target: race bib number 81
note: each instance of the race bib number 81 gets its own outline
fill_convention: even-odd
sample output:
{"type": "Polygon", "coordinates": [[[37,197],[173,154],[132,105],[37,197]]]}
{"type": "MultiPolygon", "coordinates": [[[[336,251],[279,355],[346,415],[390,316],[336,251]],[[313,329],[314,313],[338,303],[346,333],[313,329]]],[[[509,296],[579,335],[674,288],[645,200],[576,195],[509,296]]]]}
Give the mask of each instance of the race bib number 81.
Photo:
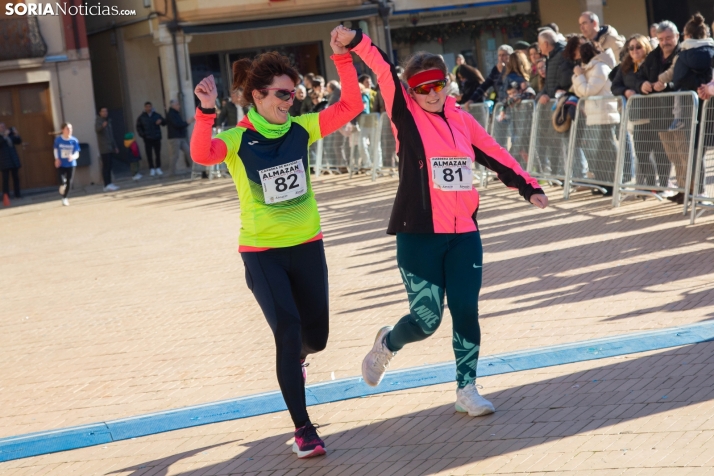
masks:
{"type": "Polygon", "coordinates": [[[289,163],[261,170],[259,172],[263,188],[264,200],[266,204],[272,204],[281,202],[301,196],[307,193],[307,183],[302,160],[299,160],[289,163]]]}
{"type": "Polygon", "coordinates": [[[438,157],[430,158],[432,173],[433,186],[443,191],[470,191],[473,187],[473,181],[472,162],[470,158],[438,157]]]}

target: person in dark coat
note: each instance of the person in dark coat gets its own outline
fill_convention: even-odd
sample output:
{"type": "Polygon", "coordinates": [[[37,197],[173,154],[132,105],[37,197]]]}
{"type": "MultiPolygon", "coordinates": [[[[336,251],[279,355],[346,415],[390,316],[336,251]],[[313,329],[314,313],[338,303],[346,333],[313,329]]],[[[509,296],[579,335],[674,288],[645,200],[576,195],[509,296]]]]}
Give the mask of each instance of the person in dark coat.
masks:
{"type": "MultiPolygon", "coordinates": [[[[655,86],[661,74],[670,69],[675,59],[680,53],[679,39],[680,35],[677,27],[673,22],[665,20],[659,23],[657,27],[657,38],[659,45],[649,53],[637,71],[637,84],[634,92],[641,94],[655,94],[659,92],[671,92],[672,90],[669,84],[660,91],[655,90],[655,86]]],[[[648,184],[652,183],[664,187],[668,185],[671,167],[671,163],[667,158],[661,141],[658,134],[654,134],[649,140],[654,152],[655,164],[658,180],[653,179],[654,174],[651,170],[645,173],[648,184]]],[[[651,130],[662,131],[667,130],[673,119],[673,114],[665,108],[658,108],[648,115],[651,130]]],[[[638,160],[642,160],[638,155],[638,160]]]]}
{"type": "Polygon", "coordinates": [[[247,112],[241,105],[242,88],[237,90],[232,92],[230,97],[222,109],[217,119],[217,126],[222,128],[222,130],[227,130],[235,127],[243,118],[247,112]]]}
{"type": "MultiPolygon", "coordinates": [[[[484,101],[486,92],[492,87],[496,95],[495,100],[500,103],[507,99],[505,76],[506,65],[510,56],[513,52],[513,48],[508,45],[501,45],[497,52],[498,57],[496,66],[494,66],[488,76],[476,90],[470,98],[471,102],[479,103],[484,101]]],[[[468,105],[468,102],[464,103],[468,105]]]]}
{"type": "Polygon", "coordinates": [[[108,115],[108,109],[105,107],[101,107],[95,121],[95,129],[99,151],[102,163],[102,175],[104,186],[104,192],[118,191],[119,187],[112,182],[112,168],[115,155],[119,152],[113,133],[112,122],[108,115]]]}
{"type": "Polygon", "coordinates": [[[15,198],[21,198],[19,175],[19,169],[21,166],[20,159],[15,146],[21,144],[22,140],[14,127],[8,128],[4,123],[0,123],[0,170],[2,173],[2,186],[3,202],[4,206],[10,206],[9,191],[9,179],[12,175],[15,198]]]}
{"type": "MultiPolygon", "coordinates": [[[[550,99],[554,99],[557,92],[566,90],[561,85],[564,81],[561,64],[567,60],[562,53],[567,43],[558,41],[555,33],[551,30],[544,30],[539,33],[538,42],[541,50],[541,54],[546,57],[546,77],[543,91],[539,94],[538,99],[541,104],[547,103],[550,99]]],[[[572,84],[571,78],[568,78],[568,82],[572,84]]]]}
{"type": "MultiPolygon", "coordinates": [[[[628,118],[631,134],[631,140],[636,161],[636,183],[640,185],[656,185],[658,175],[662,184],[667,182],[671,165],[666,156],[660,140],[652,131],[652,120],[649,114],[637,109],[632,109],[628,118]],[[650,156],[654,152],[655,162],[653,165],[650,156]]],[[[623,96],[628,99],[637,94],[637,90],[641,85],[641,70],[644,64],[653,53],[649,38],[642,35],[637,34],[630,37],[625,44],[624,49],[628,52],[623,58],[612,82],[611,90],[614,96],[623,96]]],[[[627,181],[631,174],[631,162],[626,159],[623,180],[627,181]]]]}
{"type": "MultiPolygon", "coordinates": [[[[543,29],[538,36],[538,42],[541,52],[546,58],[546,76],[543,89],[537,96],[538,103],[545,106],[551,100],[562,94],[566,93],[568,88],[572,85],[572,69],[570,78],[563,77],[567,69],[563,64],[568,61],[563,53],[566,43],[558,40],[557,34],[552,29],[543,29]]],[[[567,141],[570,133],[561,133],[550,127],[544,135],[540,155],[548,152],[549,156],[539,155],[535,157],[542,171],[556,175],[564,175],[564,160],[567,155],[567,141]]]]}
{"type": "Polygon", "coordinates": [[[479,70],[465,63],[456,68],[456,75],[460,85],[461,99],[456,103],[463,104],[470,100],[476,91],[485,81],[479,70]]]}
{"type": "Polygon", "coordinates": [[[147,101],[144,105],[144,112],[138,117],[136,126],[138,135],[144,140],[146,154],[150,169],[150,176],[163,175],[161,167],[161,143],[162,135],[160,126],[166,125],[165,119],[154,110],[151,102],[147,101]],[[153,160],[152,153],[156,154],[156,161],[153,160]]]}
{"type": "Polygon", "coordinates": [[[183,151],[185,163],[189,171],[191,170],[193,163],[190,156],[190,148],[187,136],[187,130],[189,125],[194,121],[193,117],[188,121],[184,120],[180,112],[180,103],[176,100],[171,100],[166,119],[167,127],[167,133],[171,156],[172,170],[172,174],[176,175],[177,171],[177,167],[180,157],[181,151],[183,151]]]}
{"type": "Polygon", "coordinates": [[[659,44],[647,57],[641,66],[638,70],[638,85],[635,91],[641,94],[649,94],[655,92],[670,92],[671,89],[668,84],[665,89],[661,91],[655,91],[654,86],[658,80],[660,75],[669,69],[680,52],[679,40],[680,36],[677,26],[671,22],[666,20],[659,23],[657,27],[657,39],[659,44]]]}
{"type": "Polygon", "coordinates": [[[292,104],[288,111],[291,117],[296,117],[301,115],[302,106],[307,97],[307,91],[304,85],[300,84],[296,86],[296,94],[292,104]]]}
{"type": "MultiPolygon", "coordinates": [[[[700,86],[712,81],[712,67],[714,67],[714,41],[711,37],[711,32],[703,16],[699,13],[695,13],[687,23],[684,28],[685,41],[681,44],[681,50],[675,63],[672,80],[669,84],[670,88],[675,91],[692,91],[696,93],[700,86]]],[[[669,146],[668,157],[675,167],[678,187],[685,187],[687,178],[688,158],[687,151],[680,147],[669,146]]],[[[683,98],[676,98],[673,111],[674,119],[670,127],[670,135],[677,134],[676,130],[685,128],[689,125],[696,128],[696,123],[692,126],[691,111],[682,106],[683,98]]],[[[684,203],[684,193],[680,192],[669,199],[680,204],[684,203]]],[[[704,103],[700,101],[696,117],[700,123],[702,114],[704,103]]],[[[697,187],[697,193],[702,192],[705,175],[703,172],[700,177],[702,181],[697,187]]],[[[695,138],[694,150],[696,150],[700,139],[698,129],[695,138]]],[[[691,183],[690,193],[694,191],[695,184],[691,183]]],[[[684,135],[682,130],[679,134],[684,135]]]]}

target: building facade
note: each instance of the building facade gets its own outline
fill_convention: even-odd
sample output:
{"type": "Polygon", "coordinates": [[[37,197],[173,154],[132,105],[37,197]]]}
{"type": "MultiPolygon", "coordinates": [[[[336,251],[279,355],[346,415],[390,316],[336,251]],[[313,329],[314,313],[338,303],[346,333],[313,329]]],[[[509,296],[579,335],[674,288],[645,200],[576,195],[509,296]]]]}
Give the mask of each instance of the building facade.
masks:
{"type": "MultiPolygon", "coordinates": [[[[337,79],[336,69],[330,60],[330,31],[339,23],[362,27],[380,45],[384,44],[384,31],[379,20],[380,8],[379,3],[366,3],[361,0],[167,0],[119,0],[120,9],[136,9],[136,17],[124,22],[104,17],[87,18],[89,44],[95,88],[96,105],[108,107],[116,130],[135,132],[135,123],[147,100],[152,103],[157,112],[164,115],[171,99],[181,100],[184,117],[188,120],[193,116],[196,104],[193,90],[196,84],[207,75],[213,74],[216,79],[220,97],[229,97],[232,78],[231,62],[243,57],[252,57],[261,52],[277,50],[289,56],[302,74],[310,72],[324,76],[326,80],[337,79]]],[[[168,147],[162,147],[162,161],[168,159],[168,147]]],[[[363,64],[357,64],[359,71],[369,72],[363,64]]]]}
{"type": "Polygon", "coordinates": [[[24,8],[35,2],[28,2],[9,14],[5,8],[0,15],[0,122],[17,129],[24,143],[17,147],[21,160],[20,179],[23,190],[42,189],[56,186],[59,182],[53,159],[52,145],[63,121],[72,123],[75,135],[82,144],[82,154],[75,178],[75,185],[79,186],[101,181],[100,166],[94,124],[96,111],[92,91],[93,85],[84,18],[56,11],[42,15],[32,15],[24,8]]]}

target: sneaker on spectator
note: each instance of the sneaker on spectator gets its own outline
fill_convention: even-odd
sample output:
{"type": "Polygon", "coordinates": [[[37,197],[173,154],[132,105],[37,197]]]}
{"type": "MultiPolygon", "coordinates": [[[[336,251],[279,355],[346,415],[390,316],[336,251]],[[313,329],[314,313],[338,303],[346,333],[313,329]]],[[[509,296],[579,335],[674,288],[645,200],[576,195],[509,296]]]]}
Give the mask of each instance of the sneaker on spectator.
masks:
{"type": "Polygon", "coordinates": [[[156,171],[156,175],[160,176],[163,175],[162,169],[160,168],[156,168],[155,171],[156,171]]]}
{"type": "Polygon", "coordinates": [[[135,181],[136,181],[140,180],[143,176],[141,175],[143,174],[137,173],[131,178],[135,181]]]}
{"type": "Polygon", "coordinates": [[[67,198],[62,198],[62,205],[65,206],[69,206],[69,202],[67,198]]]}
{"type": "Polygon", "coordinates": [[[152,168],[150,170],[150,176],[155,176],[156,174],[156,169],[152,168]]]}
{"type": "Polygon", "coordinates": [[[677,130],[684,129],[686,125],[685,122],[680,119],[675,118],[669,127],[669,130],[677,130]]]}
{"type": "Polygon", "coordinates": [[[118,190],[120,187],[112,183],[111,183],[106,186],[103,189],[104,192],[112,192],[118,190]]]}

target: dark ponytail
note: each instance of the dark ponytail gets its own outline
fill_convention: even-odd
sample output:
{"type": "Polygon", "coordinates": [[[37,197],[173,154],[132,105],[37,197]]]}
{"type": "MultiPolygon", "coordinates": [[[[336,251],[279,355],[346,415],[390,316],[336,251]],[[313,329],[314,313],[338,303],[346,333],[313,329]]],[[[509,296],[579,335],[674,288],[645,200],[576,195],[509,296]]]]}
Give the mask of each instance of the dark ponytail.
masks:
{"type": "Polygon", "coordinates": [[[245,58],[233,62],[232,67],[233,76],[232,89],[234,91],[242,89],[242,97],[244,105],[255,103],[252,93],[255,90],[261,90],[270,86],[276,76],[287,75],[296,86],[299,82],[299,75],[295,68],[290,64],[288,58],[276,52],[268,52],[259,55],[253,60],[245,58]]]}

